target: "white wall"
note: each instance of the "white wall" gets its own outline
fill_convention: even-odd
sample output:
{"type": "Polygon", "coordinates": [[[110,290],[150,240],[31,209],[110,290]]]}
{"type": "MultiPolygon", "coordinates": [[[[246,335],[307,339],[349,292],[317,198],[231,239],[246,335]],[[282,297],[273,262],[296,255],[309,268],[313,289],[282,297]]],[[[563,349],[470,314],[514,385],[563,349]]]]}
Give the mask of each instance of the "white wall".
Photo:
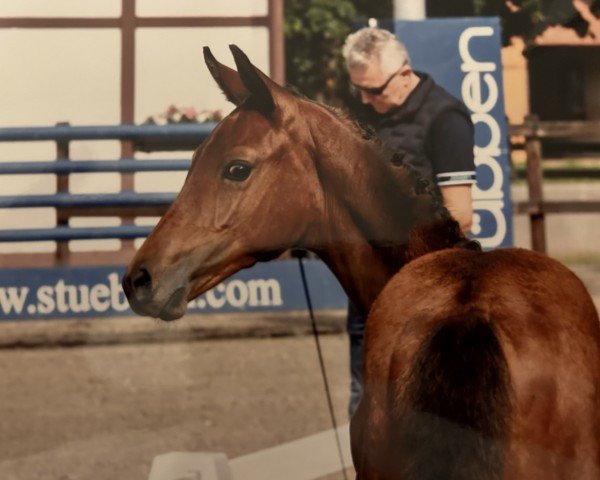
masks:
{"type": "MultiPolygon", "coordinates": [[[[74,125],[110,125],[120,123],[120,30],[104,29],[0,29],[0,127],[27,126],[50,126],[66,120],[74,125]]],[[[233,61],[227,45],[234,43],[241,47],[258,67],[268,73],[268,30],[264,27],[211,28],[145,28],[136,30],[135,101],[135,121],[140,124],[149,116],[159,114],[171,104],[194,107],[198,110],[219,109],[226,113],[232,108],[221,93],[204,65],[201,47],[208,45],[219,60],[233,67],[233,61]]],[[[137,0],[137,16],[236,16],[267,15],[267,0],[230,0],[223,2],[208,0],[137,0]]],[[[77,0],[1,0],[0,17],[117,17],[121,11],[121,0],[99,0],[82,2],[77,0]]],[[[51,175],[0,176],[0,195],[51,193],[55,192],[55,177],[51,175]]],[[[0,228],[23,228],[50,227],[55,225],[54,209],[0,210],[0,228]]],[[[25,143],[0,143],[0,161],[37,161],[55,159],[55,146],[53,142],[25,143]]],[[[114,173],[100,174],[71,175],[71,191],[77,193],[114,192],[119,190],[119,175],[114,173]]],[[[135,188],[140,191],[177,191],[182,184],[185,173],[136,173],[135,188]]],[[[100,142],[72,142],[71,157],[78,160],[115,159],[119,157],[119,142],[104,141],[100,142]]],[[[20,251],[53,251],[54,242],[0,244],[0,253],[20,251]]],[[[118,241],[87,242],[71,242],[72,250],[118,249],[118,241]]],[[[118,218],[73,218],[70,225],[118,225],[118,218]]],[[[170,154],[137,155],[141,158],[161,157],[190,158],[189,151],[170,154]]]]}
{"type": "MultiPolygon", "coordinates": [[[[121,12],[121,0],[39,0],[2,0],[0,3],[0,17],[118,17],[121,12]]],[[[155,3],[163,3],[155,1],[141,0],[142,2],[155,3]]]]}

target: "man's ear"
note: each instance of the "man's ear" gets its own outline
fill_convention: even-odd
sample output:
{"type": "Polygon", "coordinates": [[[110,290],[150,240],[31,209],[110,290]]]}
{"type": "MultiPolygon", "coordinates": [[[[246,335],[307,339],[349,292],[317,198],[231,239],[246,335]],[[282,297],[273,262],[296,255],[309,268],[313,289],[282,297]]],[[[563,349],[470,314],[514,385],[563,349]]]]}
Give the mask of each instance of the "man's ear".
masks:
{"type": "Polygon", "coordinates": [[[230,45],[229,47],[233,55],[237,68],[241,80],[250,93],[246,103],[246,107],[257,110],[267,116],[271,115],[276,107],[272,92],[272,88],[280,88],[255,67],[250,61],[244,52],[235,45],[230,45]]]}
{"type": "Polygon", "coordinates": [[[239,74],[234,70],[222,64],[217,61],[208,47],[204,47],[203,51],[205,62],[211,74],[225,95],[228,100],[238,106],[244,103],[250,95],[250,90],[246,87],[239,74]]]}

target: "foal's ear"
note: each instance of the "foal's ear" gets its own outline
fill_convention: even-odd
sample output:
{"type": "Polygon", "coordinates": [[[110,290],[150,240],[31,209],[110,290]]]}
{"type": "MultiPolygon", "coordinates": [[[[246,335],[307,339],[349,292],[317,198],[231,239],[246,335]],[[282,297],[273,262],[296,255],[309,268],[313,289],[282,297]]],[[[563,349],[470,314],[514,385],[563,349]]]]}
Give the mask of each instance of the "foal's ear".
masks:
{"type": "Polygon", "coordinates": [[[204,47],[203,51],[205,62],[211,74],[225,95],[227,99],[237,106],[241,105],[250,95],[250,90],[246,87],[239,74],[234,70],[218,62],[208,47],[204,47]]]}
{"type": "Polygon", "coordinates": [[[268,116],[272,114],[276,106],[272,93],[272,89],[278,88],[277,84],[271,80],[254,66],[243,51],[235,45],[229,45],[235,61],[240,78],[243,83],[250,92],[250,96],[248,99],[248,108],[254,109],[268,116]]]}

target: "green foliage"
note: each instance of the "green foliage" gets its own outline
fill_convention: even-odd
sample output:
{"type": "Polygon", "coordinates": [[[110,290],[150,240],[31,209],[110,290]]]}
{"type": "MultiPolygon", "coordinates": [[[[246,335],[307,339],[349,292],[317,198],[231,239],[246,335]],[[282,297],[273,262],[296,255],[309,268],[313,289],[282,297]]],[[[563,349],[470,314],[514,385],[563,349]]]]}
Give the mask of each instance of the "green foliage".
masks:
{"type": "Polygon", "coordinates": [[[379,0],[375,1],[371,0],[353,0],[352,2],[356,9],[359,18],[373,18],[384,19],[393,17],[393,0],[379,0]]]}
{"type": "MultiPolygon", "coordinates": [[[[462,16],[497,16],[501,18],[504,44],[509,44],[511,36],[519,36],[528,41],[532,40],[549,26],[559,24],[573,29],[580,35],[584,35],[588,26],[575,9],[572,0],[512,0],[508,3],[504,0],[426,0],[427,16],[445,17],[462,16]]],[[[585,0],[589,3],[600,6],[600,0],[585,0]]]]}
{"type": "Polygon", "coordinates": [[[483,12],[486,5],[486,0],[473,0],[474,14],[479,15],[483,12]]]}
{"type": "Polygon", "coordinates": [[[357,12],[351,0],[285,0],[286,77],[288,82],[296,87],[306,96],[328,103],[335,103],[343,83],[345,89],[343,62],[341,51],[345,38],[352,30],[352,26],[357,16],[357,12]]]}

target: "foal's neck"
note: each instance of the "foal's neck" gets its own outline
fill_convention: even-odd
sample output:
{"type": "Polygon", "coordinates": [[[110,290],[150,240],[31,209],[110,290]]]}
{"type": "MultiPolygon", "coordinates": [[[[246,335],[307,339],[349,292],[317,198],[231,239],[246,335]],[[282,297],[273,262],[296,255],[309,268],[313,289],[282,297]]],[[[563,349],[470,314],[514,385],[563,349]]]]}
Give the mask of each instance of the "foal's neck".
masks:
{"type": "Polygon", "coordinates": [[[406,169],[392,165],[376,143],[364,139],[350,126],[322,107],[310,105],[314,110],[304,117],[313,119],[314,124],[309,125],[314,143],[315,160],[323,191],[323,223],[308,246],[324,260],[336,276],[359,311],[366,313],[389,279],[409,260],[434,250],[451,246],[463,238],[456,223],[441,212],[434,196],[428,193],[416,194],[412,177],[406,169]]]}

